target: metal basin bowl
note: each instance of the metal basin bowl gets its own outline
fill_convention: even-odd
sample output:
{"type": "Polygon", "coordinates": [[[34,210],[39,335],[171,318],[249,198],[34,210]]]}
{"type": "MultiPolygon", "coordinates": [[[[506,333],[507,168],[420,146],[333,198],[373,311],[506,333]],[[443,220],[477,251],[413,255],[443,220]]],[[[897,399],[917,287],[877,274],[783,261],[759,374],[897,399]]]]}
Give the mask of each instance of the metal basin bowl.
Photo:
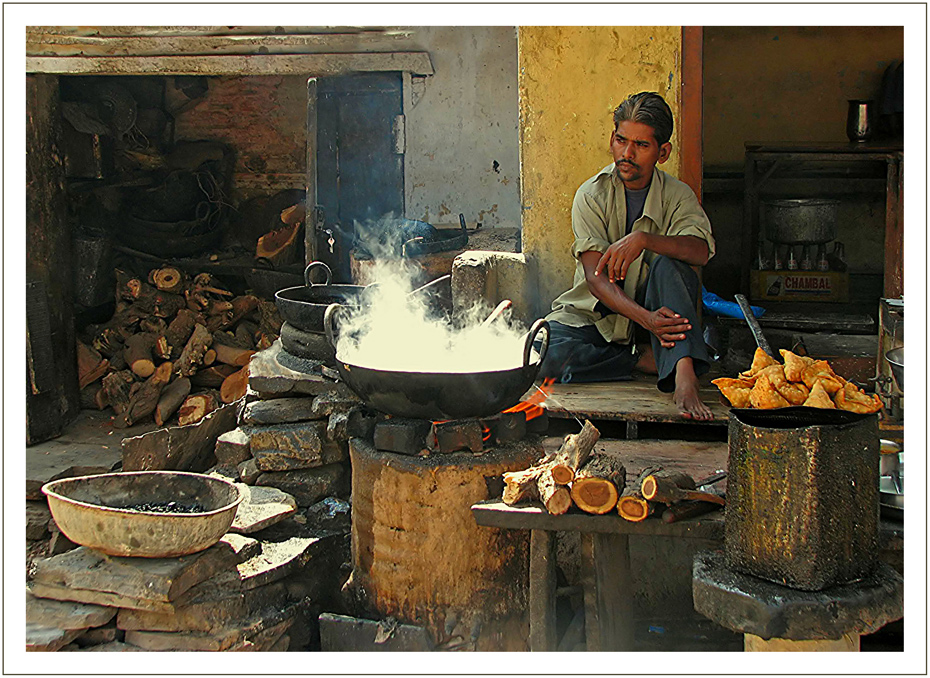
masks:
{"type": "Polygon", "coordinates": [[[886,352],[885,357],[892,371],[896,383],[899,389],[904,393],[904,347],[902,346],[886,352]]]}
{"type": "Polygon", "coordinates": [[[53,481],[44,485],[41,490],[47,497],[52,515],[59,528],[71,541],[100,551],[108,555],[156,558],[175,557],[195,553],[212,546],[227,532],[233,521],[242,497],[237,487],[229,481],[194,473],[171,471],[141,471],[84,476],[53,481]],[[183,506],[201,505],[202,512],[188,513],[139,510],[130,507],[148,504],[164,504],[172,501],[183,506]]]}
{"type": "Polygon", "coordinates": [[[765,226],[767,239],[775,243],[794,245],[817,244],[828,242],[836,238],[837,212],[839,201],[832,199],[784,199],[763,201],[763,222],[765,226]]]}

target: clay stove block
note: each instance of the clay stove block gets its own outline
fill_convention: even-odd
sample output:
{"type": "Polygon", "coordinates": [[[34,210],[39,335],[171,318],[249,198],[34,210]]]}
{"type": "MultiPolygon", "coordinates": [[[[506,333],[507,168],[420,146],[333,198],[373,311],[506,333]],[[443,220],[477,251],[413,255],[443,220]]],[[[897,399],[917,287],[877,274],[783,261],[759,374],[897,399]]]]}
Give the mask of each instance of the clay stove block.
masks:
{"type": "Polygon", "coordinates": [[[376,425],[374,431],[374,447],[379,450],[411,455],[417,455],[427,447],[427,441],[433,424],[427,420],[394,418],[387,421],[381,422],[376,425]]]}
{"type": "Polygon", "coordinates": [[[478,453],[483,451],[483,440],[484,426],[477,420],[460,420],[443,422],[433,424],[433,431],[437,451],[441,453],[451,453],[461,451],[467,451],[478,453]]]}

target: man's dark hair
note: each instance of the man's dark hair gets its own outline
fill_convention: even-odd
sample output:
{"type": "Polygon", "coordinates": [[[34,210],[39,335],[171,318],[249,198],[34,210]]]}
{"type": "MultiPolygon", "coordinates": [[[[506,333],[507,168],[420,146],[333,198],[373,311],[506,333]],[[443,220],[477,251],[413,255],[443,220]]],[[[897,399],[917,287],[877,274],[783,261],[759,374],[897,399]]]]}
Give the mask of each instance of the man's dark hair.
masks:
{"type": "Polygon", "coordinates": [[[670,140],[673,130],[673,117],[669,106],[661,96],[654,92],[642,92],[630,96],[626,99],[614,110],[613,117],[615,128],[623,121],[631,121],[648,125],[653,128],[655,138],[660,146],[670,140]]]}

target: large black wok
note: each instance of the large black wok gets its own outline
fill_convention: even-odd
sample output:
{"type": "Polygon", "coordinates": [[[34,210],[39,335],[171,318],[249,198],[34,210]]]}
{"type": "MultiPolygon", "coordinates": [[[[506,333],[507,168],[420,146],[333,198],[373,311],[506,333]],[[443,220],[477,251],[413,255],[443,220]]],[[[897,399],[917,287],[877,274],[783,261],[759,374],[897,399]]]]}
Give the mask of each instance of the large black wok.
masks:
{"type": "Polygon", "coordinates": [[[331,270],[324,262],[314,261],[307,266],[304,273],[305,285],[282,289],[275,293],[276,306],[285,321],[299,330],[320,334],[324,334],[323,317],[328,306],[334,303],[355,305],[358,301],[360,294],[367,288],[363,286],[343,284],[331,284],[332,276],[331,270]],[[310,277],[311,271],[319,267],[325,271],[325,281],[321,284],[312,284],[310,277]]]}
{"type": "MultiPolygon", "coordinates": [[[[535,322],[526,336],[522,366],[514,369],[482,372],[416,372],[381,370],[358,366],[341,360],[337,351],[336,366],[344,382],[366,403],[379,411],[399,417],[428,419],[436,421],[483,417],[494,415],[517,404],[535,380],[547,350],[549,339],[549,324],[540,318],[535,322]],[[531,363],[534,339],[545,329],[545,333],[536,361],[531,363]]],[[[329,340],[335,347],[337,317],[344,309],[338,304],[334,304],[326,311],[324,323],[329,340]]]]}

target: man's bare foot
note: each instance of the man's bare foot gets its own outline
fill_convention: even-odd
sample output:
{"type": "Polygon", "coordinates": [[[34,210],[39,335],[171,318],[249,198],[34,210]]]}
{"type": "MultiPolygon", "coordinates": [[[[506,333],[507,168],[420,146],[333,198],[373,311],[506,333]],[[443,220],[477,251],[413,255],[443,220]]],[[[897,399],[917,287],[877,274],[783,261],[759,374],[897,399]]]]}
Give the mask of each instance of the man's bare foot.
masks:
{"type": "Polygon", "coordinates": [[[699,393],[700,384],[693,368],[693,361],[689,356],[678,361],[676,368],[675,390],[673,396],[673,400],[684,418],[700,420],[709,420],[714,417],[709,407],[701,400],[699,393]]]}
{"type": "Polygon", "coordinates": [[[659,374],[655,362],[655,358],[650,342],[643,344],[638,344],[637,347],[640,356],[634,367],[637,371],[652,375],[659,374]]]}

